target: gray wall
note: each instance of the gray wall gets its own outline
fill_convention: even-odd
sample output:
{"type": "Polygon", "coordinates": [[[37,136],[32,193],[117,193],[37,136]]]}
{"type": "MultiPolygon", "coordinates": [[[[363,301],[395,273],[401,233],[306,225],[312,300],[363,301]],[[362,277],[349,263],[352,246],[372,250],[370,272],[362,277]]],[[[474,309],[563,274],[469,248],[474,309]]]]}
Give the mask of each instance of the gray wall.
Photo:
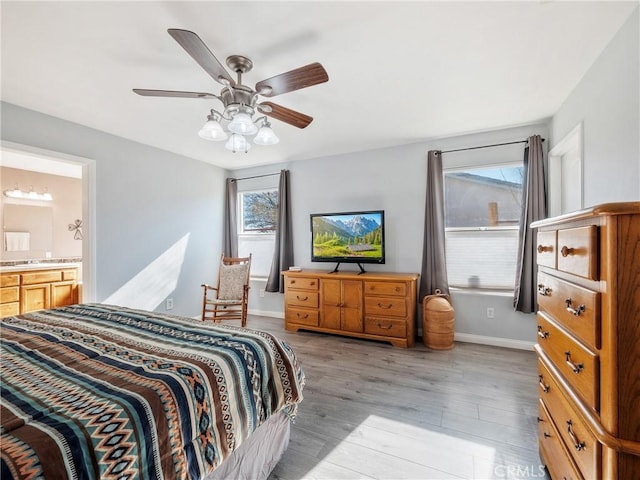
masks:
{"type": "Polygon", "coordinates": [[[620,201],[636,201],[640,199],[640,51],[640,8],[639,6],[626,22],[553,117],[551,125],[551,148],[565,137],[578,123],[583,122],[584,135],[583,148],[584,207],[607,202],[620,201]]]}
{"type": "Polygon", "coordinates": [[[214,281],[222,243],[221,230],[225,171],[215,166],[157,149],[13,105],[2,102],[2,140],[95,160],[95,216],[96,230],[95,301],[106,301],[164,311],[164,299],[171,296],[174,300],[173,313],[191,316],[199,314],[201,301],[201,283],[214,281]]]}
{"type": "MultiPolygon", "coordinates": [[[[295,264],[307,269],[331,270],[335,264],[315,263],[310,262],[310,238],[309,213],[381,209],[385,210],[386,263],[382,265],[365,265],[368,271],[391,272],[417,272],[421,271],[426,175],[426,152],[431,149],[446,149],[524,140],[532,134],[548,135],[548,126],[544,123],[495,131],[442,139],[384,149],[365,151],[274,166],[234,171],[230,176],[239,177],[250,176],[287,168],[291,171],[292,207],[295,264]]],[[[496,337],[512,340],[510,346],[521,342],[528,345],[535,342],[535,316],[514,312],[511,303],[511,295],[502,293],[454,292],[452,298],[456,312],[456,333],[459,338],[484,337],[496,337]],[[487,307],[495,308],[495,319],[486,318],[487,307]]],[[[466,155],[467,163],[490,160],[499,163],[522,160],[524,144],[514,146],[472,151],[466,155]]],[[[266,293],[264,299],[258,296],[259,282],[255,282],[249,306],[252,311],[283,315],[282,295],[266,293]]],[[[450,154],[452,166],[460,166],[465,163],[463,154],[450,154]]],[[[345,264],[340,269],[357,271],[357,266],[345,264]]],[[[447,153],[442,161],[447,168],[447,153]]]]}

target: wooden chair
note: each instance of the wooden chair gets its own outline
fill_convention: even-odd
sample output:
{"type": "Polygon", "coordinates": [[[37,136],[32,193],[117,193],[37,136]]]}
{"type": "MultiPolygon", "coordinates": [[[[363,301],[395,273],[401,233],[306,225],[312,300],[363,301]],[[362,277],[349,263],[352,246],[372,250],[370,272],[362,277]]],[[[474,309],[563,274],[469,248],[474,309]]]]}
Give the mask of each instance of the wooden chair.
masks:
{"type": "Polygon", "coordinates": [[[241,326],[246,327],[251,259],[251,254],[247,257],[226,257],[222,254],[218,274],[218,282],[216,288],[207,284],[202,284],[203,290],[203,299],[202,320],[212,320],[217,323],[223,320],[241,320],[241,326]]]}

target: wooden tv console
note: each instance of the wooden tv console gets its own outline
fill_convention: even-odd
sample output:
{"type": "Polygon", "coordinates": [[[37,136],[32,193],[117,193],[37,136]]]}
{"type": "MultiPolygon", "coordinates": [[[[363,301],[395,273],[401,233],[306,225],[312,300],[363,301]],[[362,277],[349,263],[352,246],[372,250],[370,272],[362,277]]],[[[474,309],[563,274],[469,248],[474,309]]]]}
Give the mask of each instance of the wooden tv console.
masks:
{"type": "Polygon", "coordinates": [[[418,274],[384,273],[328,272],[324,270],[306,270],[298,272],[288,271],[283,272],[285,279],[285,330],[295,331],[302,329],[389,342],[398,347],[410,347],[414,345],[416,329],[417,289],[418,274]]]}

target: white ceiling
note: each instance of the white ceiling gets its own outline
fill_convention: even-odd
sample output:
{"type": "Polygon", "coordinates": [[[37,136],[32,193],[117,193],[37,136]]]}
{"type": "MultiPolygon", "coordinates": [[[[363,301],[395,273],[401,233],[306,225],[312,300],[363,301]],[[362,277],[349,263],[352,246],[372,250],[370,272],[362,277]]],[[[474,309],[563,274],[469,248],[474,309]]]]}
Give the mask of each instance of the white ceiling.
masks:
{"type": "Polygon", "coordinates": [[[573,2],[536,0],[512,2],[401,2],[219,1],[129,2],[2,2],[2,100],[136,141],[231,169],[311,158],[422,141],[429,139],[535,122],[552,117],[639,2],[573,2]],[[243,54],[253,59],[254,69],[243,77],[251,88],[258,81],[315,61],[324,64],[330,82],[276,97],[269,100],[315,118],[304,131],[275,120],[271,124],[282,142],[275,146],[254,146],[248,154],[227,152],[222,144],[200,139],[197,134],[210,108],[220,108],[216,100],[140,97],[131,88],[201,91],[218,94],[221,87],[167,34],[168,27],[195,31],[223,64],[230,54],[243,54]]]}

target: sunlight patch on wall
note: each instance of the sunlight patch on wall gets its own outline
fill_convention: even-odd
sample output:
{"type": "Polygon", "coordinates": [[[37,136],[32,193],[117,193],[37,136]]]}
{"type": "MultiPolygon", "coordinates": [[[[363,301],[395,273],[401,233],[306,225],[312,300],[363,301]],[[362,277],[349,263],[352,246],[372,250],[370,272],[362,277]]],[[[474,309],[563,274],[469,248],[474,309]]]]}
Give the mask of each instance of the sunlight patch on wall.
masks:
{"type": "Polygon", "coordinates": [[[151,263],[105,300],[104,303],[146,310],[154,310],[175,290],[183,263],[190,234],[186,234],[151,263]]]}

